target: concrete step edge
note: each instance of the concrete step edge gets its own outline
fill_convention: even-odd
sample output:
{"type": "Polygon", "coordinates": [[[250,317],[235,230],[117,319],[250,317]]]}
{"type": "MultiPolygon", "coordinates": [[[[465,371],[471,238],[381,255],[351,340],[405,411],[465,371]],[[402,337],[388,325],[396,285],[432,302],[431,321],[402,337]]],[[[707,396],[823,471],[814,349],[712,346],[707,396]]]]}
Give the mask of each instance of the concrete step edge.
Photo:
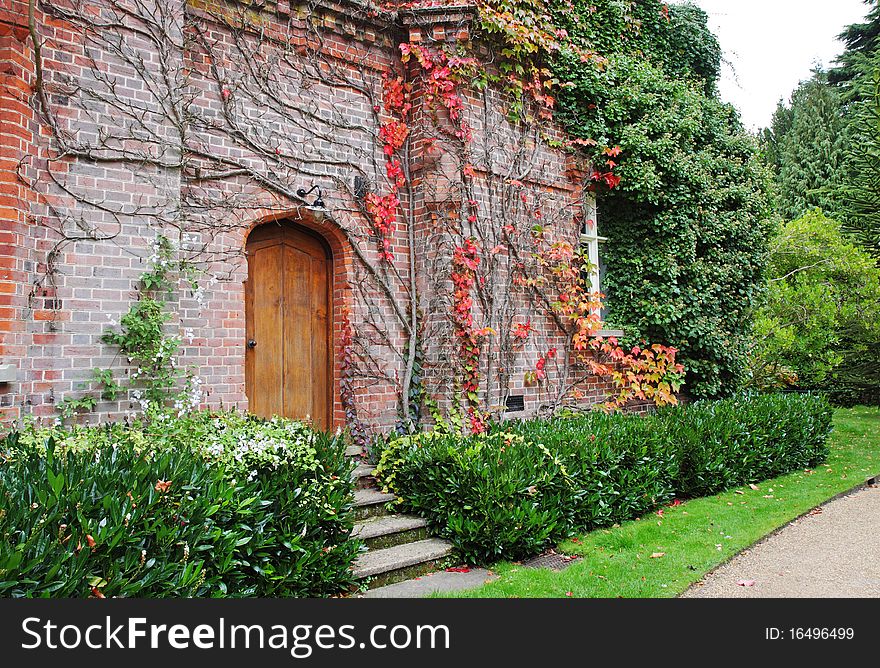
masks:
{"type": "Polygon", "coordinates": [[[361,507],[368,506],[386,503],[397,499],[396,495],[382,492],[373,488],[355,490],[354,496],[354,507],[361,507]]]}
{"type": "Polygon", "coordinates": [[[351,476],[353,480],[358,480],[356,479],[372,476],[377,466],[365,464],[359,464],[352,472],[351,476]]]}
{"type": "Polygon", "coordinates": [[[372,518],[355,524],[352,536],[361,540],[368,540],[380,537],[426,527],[427,521],[419,517],[404,515],[388,515],[372,518]]]}
{"type": "Polygon", "coordinates": [[[434,538],[430,538],[411,543],[375,550],[367,551],[355,560],[353,567],[353,573],[355,578],[361,579],[399,570],[415,565],[440,559],[451,554],[453,546],[447,541],[434,538]]]}

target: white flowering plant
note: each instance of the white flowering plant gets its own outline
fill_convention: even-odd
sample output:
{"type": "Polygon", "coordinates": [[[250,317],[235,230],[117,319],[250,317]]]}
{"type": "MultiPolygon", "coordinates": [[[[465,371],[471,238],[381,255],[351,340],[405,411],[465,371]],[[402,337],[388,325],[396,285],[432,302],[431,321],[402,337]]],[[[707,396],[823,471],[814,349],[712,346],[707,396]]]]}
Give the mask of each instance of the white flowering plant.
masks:
{"type": "Polygon", "coordinates": [[[0,440],[0,501],[0,534],[23,537],[0,544],[0,583],[0,596],[93,595],[122,596],[320,596],[333,594],[354,586],[350,567],[361,546],[352,536],[353,462],[345,455],[346,436],[315,431],[301,422],[277,418],[267,420],[232,411],[196,411],[178,415],[178,410],[153,408],[126,421],[97,425],[68,425],[27,420],[0,440]]]}
{"type": "MultiPolygon", "coordinates": [[[[176,283],[182,279],[189,283],[192,297],[202,309],[206,294],[197,281],[199,270],[184,258],[179,243],[168,237],[159,234],[149,246],[150,253],[146,260],[147,267],[138,282],[138,296],[116,325],[108,327],[101,336],[102,343],[115,347],[119,355],[130,367],[122,381],[113,369],[94,368],[91,381],[101,389],[100,399],[113,402],[126,392],[132,408],[144,413],[173,407],[179,418],[196,410],[203,404],[204,394],[201,379],[190,369],[180,367],[179,358],[182,342],[192,343],[196,332],[190,327],[183,327],[182,338],[168,330],[172,315],[167,308],[166,296],[172,293],[176,283]]],[[[64,420],[80,412],[94,410],[98,404],[98,395],[88,394],[81,397],[67,396],[59,404],[59,413],[64,420]]]]}

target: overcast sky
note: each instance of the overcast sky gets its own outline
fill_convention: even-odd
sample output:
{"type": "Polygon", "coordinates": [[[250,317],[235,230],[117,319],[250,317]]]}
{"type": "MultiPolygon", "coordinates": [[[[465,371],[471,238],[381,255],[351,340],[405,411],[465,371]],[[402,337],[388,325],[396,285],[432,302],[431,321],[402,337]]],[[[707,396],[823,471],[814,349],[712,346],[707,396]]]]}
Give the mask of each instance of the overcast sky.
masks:
{"type": "Polygon", "coordinates": [[[814,63],[830,64],[842,50],[842,45],[835,37],[849,24],[862,21],[870,8],[860,0],[692,0],[709,14],[711,28],[719,38],[728,65],[724,65],[720,87],[722,98],[736,105],[741,110],[744,123],[752,129],[768,126],[779,99],[786,99],[801,80],[808,78],[814,63]]]}

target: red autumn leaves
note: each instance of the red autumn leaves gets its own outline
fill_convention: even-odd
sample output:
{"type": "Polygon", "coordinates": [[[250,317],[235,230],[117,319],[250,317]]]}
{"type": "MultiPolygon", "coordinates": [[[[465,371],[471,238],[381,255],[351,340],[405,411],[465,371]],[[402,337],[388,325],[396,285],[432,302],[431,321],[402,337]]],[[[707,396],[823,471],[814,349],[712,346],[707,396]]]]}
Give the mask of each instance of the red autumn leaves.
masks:
{"type": "Polygon", "coordinates": [[[462,375],[462,388],[469,403],[468,416],[472,433],[482,433],[487,427],[486,421],[478,409],[480,343],[484,337],[495,333],[490,327],[479,328],[474,327],[472,291],[476,284],[476,273],[480,263],[479,248],[474,239],[470,238],[461,246],[455,248],[453,255],[453,270],[451,276],[454,288],[453,297],[453,320],[456,336],[459,341],[462,375]]]}
{"type": "Polygon", "coordinates": [[[618,165],[615,159],[622,153],[622,149],[618,146],[604,148],[599,156],[596,160],[591,175],[591,189],[596,190],[600,185],[604,185],[610,190],[616,188],[621,183],[621,177],[614,173],[613,171],[618,165]],[[599,159],[604,159],[605,163],[604,167],[599,166],[599,159]]]}

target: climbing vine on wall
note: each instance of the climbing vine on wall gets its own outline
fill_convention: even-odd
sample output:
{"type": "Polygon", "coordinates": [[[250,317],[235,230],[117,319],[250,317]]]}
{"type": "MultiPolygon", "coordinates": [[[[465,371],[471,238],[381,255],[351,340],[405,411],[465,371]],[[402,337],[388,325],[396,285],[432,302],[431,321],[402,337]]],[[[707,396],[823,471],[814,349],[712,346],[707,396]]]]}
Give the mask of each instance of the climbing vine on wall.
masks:
{"type": "MultiPolygon", "coordinates": [[[[399,45],[400,68],[391,67],[379,86],[371,52],[332,57],[318,4],[295,29],[274,19],[261,23],[264,10],[235,3],[200,13],[153,12],[137,1],[107,0],[110,23],[97,22],[88,2],[45,0],[40,4],[53,18],[74,24],[88,50],[106,53],[136,74],[154,112],[147,118],[98,67],[89,89],[68,81],[49,81],[50,93],[63,93],[68,108],[105,109],[109,132],[88,133],[67,125],[57,95],[44,98],[43,111],[55,139],[44,169],[50,176],[44,192],[50,213],[39,221],[60,238],[59,246],[84,240],[110,244],[132,221],[168,236],[193,237],[186,260],[212,270],[242,253],[228,245],[252,225],[255,212],[284,216],[313,206],[298,193],[309,181],[325,187],[326,212],[352,255],[352,300],[358,304],[358,327],[344,332],[342,402],[348,417],[358,394],[377,384],[391,386],[399,395],[398,419],[403,430],[415,429],[431,400],[451,398],[464,406],[471,430],[481,430],[504,403],[516,360],[526,356],[534,370],[529,379],[546,391],[547,411],[576,396],[578,384],[588,373],[633,367],[616,378],[622,387],[630,383],[633,398],[649,397],[644,386],[668,381],[677,368],[667,355],[667,371],[659,372],[644,361],[645,345],[636,353],[607,340],[597,343],[599,299],[582,283],[586,267],[573,246],[556,245],[580,226],[578,205],[559,205],[540,187],[546,166],[534,160],[536,145],[562,149],[592,160],[589,187],[603,194],[620,190],[624,153],[609,136],[559,137],[551,117],[570,84],[551,65],[564,57],[600,73],[610,62],[558,16],[567,6],[558,3],[479,1],[480,38],[489,40],[494,62],[487,64],[463,43],[399,45]],[[119,207],[81,191],[67,176],[76,162],[125,168],[147,192],[162,177],[181,184],[179,202],[160,195],[119,207]],[[413,152],[428,156],[420,170],[438,169],[449,182],[447,194],[433,202],[431,230],[415,241],[413,152]],[[425,391],[421,341],[451,333],[456,353],[448,369],[432,359],[437,376],[456,378],[456,387],[425,391]],[[369,118],[353,121],[335,112],[332,95],[321,99],[322,91],[346,90],[369,118]],[[412,268],[417,260],[428,263],[428,277],[443,289],[420,295],[412,268]],[[147,67],[126,42],[146,38],[158,59],[147,67]],[[548,321],[555,322],[566,345],[546,335],[548,321]],[[490,131],[506,120],[514,141],[490,131]],[[490,101],[475,121],[474,100],[490,101]],[[184,48],[192,52],[189,60],[177,57],[184,48]],[[140,132],[142,125],[162,132],[140,132]]],[[[159,299],[148,275],[129,313],[105,339],[142,374],[151,373],[148,353],[170,362],[172,343],[132,347],[140,326],[148,324],[154,344],[172,300],[159,299]]],[[[105,393],[112,395],[112,378],[101,370],[105,393]]],[[[665,391],[652,393],[663,402],[674,398],[665,391]]],[[[171,381],[157,377],[155,390],[171,381]]],[[[144,393],[153,381],[143,375],[144,393]]]]}
{"type": "MultiPolygon", "coordinates": [[[[180,415],[197,409],[203,401],[202,381],[194,372],[181,367],[178,360],[182,340],[166,331],[168,322],[173,318],[165,298],[175,292],[174,283],[183,277],[192,291],[199,292],[195,267],[180,259],[178,245],[167,237],[160,235],[151,243],[151,254],[147,259],[148,267],[141,276],[137,288],[137,296],[117,326],[106,329],[100,340],[115,349],[128,368],[121,378],[114,375],[112,368],[94,368],[92,381],[100,387],[100,398],[112,402],[125,393],[142,412],[172,408],[180,415]]],[[[63,400],[58,408],[65,419],[80,411],[93,409],[97,404],[97,397],[91,393],[80,397],[63,400]]]]}

